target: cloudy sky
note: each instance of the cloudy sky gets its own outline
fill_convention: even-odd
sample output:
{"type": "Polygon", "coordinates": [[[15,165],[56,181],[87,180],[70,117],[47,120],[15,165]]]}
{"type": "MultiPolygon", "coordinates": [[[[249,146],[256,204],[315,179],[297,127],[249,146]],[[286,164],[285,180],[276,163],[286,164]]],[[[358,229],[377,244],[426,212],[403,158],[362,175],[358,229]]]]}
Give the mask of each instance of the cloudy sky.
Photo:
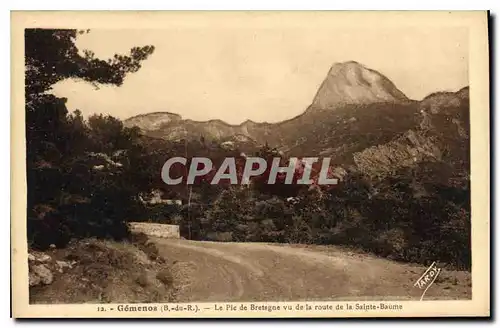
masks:
{"type": "Polygon", "coordinates": [[[352,29],[326,28],[252,28],[247,25],[240,28],[197,28],[183,27],[163,29],[110,30],[94,29],[88,34],[80,36],[76,43],[79,48],[93,50],[99,58],[109,58],[115,53],[126,53],[133,46],[154,45],[156,50],[139,72],[129,75],[121,87],[103,86],[98,90],[86,83],[69,80],[61,82],[54,87],[54,93],[68,98],[69,110],[80,109],[86,116],[94,113],[105,113],[124,119],[142,113],[161,111],[173,112],[194,120],[221,119],[236,125],[247,119],[272,122],[288,119],[303,112],[310,103],[331,65],[337,62],[355,60],[388,76],[408,97],[419,100],[434,91],[445,90],[454,91],[468,85],[468,35],[466,29],[458,28],[425,27],[400,29],[364,27],[352,29]]]}

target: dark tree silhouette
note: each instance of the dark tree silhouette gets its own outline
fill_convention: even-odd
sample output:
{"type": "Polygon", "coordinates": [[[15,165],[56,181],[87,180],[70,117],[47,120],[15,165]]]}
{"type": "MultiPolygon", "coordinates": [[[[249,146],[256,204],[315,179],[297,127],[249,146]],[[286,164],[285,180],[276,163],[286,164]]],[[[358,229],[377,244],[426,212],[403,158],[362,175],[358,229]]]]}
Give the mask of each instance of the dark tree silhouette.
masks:
{"type": "Polygon", "coordinates": [[[128,55],[117,55],[107,60],[97,59],[91,51],[80,52],[75,43],[77,36],[90,31],[51,29],[25,29],[25,83],[28,197],[27,202],[28,224],[28,239],[34,246],[45,247],[52,243],[62,247],[71,237],[83,237],[92,235],[104,237],[121,237],[127,234],[127,227],[123,222],[135,205],[133,197],[136,190],[120,175],[134,171],[127,163],[97,171],[92,168],[110,165],[121,159],[108,159],[115,151],[133,147],[137,132],[124,128],[121,122],[111,117],[95,116],[86,123],[79,111],[69,115],[65,104],[67,100],[47,93],[55,83],[69,78],[78,79],[95,84],[108,84],[120,86],[127,74],[137,72],[142,64],[154,51],[154,46],[133,47],[128,55]]]}

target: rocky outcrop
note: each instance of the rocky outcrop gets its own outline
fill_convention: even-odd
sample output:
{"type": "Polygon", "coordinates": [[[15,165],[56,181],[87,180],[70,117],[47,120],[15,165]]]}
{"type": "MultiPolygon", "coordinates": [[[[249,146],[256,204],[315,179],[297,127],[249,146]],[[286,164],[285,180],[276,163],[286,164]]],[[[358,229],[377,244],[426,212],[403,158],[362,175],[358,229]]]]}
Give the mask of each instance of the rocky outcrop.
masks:
{"type": "Polygon", "coordinates": [[[143,130],[149,131],[161,128],[163,124],[164,125],[173,122],[177,122],[182,120],[181,116],[177,114],[166,112],[157,112],[151,113],[138,115],[130,118],[124,121],[124,125],[127,127],[131,127],[136,126],[143,130]]]}
{"type": "Polygon", "coordinates": [[[62,273],[70,269],[72,269],[76,262],[71,262],[65,261],[55,260],[49,255],[45,253],[33,251],[28,253],[29,282],[30,287],[41,285],[46,285],[50,284],[54,281],[54,277],[56,273],[62,273]]]}
{"type": "Polygon", "coordinates": [[[408,101],[408,99],[389,79],[380,73],[354,61],[334,64],[331,68],[313,100],[311,107],[319,109],[332,109],[351,104],[360,104],[381,103],[385,102],[394,103],[408,101]]]}
{"type": "Polygon", "coordinates": [[[442,162],[447,164],[451,170],[461,171],[465,169],[468,162],[468,156],[467,145],[469,141],[469,89],[467,87],[455,92],[438,92],[430,95],[419,103],[417,116],[419,124],[391,142],[370,147],[360,152],[353,154],[354,160],[359,170],[371,177],[384,177],[393,173],[402,168],[410,167],[424,161],[431,162],[442,162]]]}
{"type": "Polygon", "coordinates": [[[434,114],[442,113],[461,106],[468,106],[469,100],[469,87],[465,87],[456,92],[438,92],[430,94],[421,101],[420,106],[421,110],[434,114]]]}
{"type": "Polygon", "coordinates": [[[40,264],[36,265],[34,265],[30,267],[29,276],[29,287],[34,286],[42,284],[46,285],[52,283],[53,279],[53,274],[49,268],[46,265],[40,264]]]}
{"type": "Polygon", "coordinates": [[[441,152],[439,148],[430,138],[412,130],[410,130],[401,137],[388,143],[371,147],[359,152],[353,154],[354,160],[360,172],[374,178],[382,178],[392,174],[404,167],[410,167],[422,161],[427,160],[439,161],[441,158],[441,152]]]}

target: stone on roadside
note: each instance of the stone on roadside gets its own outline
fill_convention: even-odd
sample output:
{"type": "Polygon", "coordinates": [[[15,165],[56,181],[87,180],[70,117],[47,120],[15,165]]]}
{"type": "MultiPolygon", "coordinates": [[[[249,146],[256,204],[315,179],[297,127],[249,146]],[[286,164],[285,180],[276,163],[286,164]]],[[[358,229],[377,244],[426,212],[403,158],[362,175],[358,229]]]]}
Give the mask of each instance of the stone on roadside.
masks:
{"type": "Polygon", "coordinates": [[[56,260],[57,268],[60,273],[62,273],[65,268],[71,269],[72,267],[72,266],[69,262],[61,261],[56,260]]]}
{"type": "Polygon", "coordinates": [[[30,286],[31,286],[42,283],[43,284],[51,284],[53,280],[53,274],[45,265],[41,264],[39,265],[35,265],[30,268],[30,286]]]}

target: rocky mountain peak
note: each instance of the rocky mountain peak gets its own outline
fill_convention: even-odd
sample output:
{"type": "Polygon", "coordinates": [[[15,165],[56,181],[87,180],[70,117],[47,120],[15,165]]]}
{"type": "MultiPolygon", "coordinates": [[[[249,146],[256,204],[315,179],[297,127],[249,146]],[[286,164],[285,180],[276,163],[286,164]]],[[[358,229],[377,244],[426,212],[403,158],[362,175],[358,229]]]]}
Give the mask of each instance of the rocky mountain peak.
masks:
{"type": "Polygon", "coordinates": [[[389,103],[395,103],[407,101],[408,99],[389,79],[377,71],[370,69],[359,63],[354,61],[333,64],[325,79],[321,85],[310,107],[318,109],[334,109],[344,105],[355,104],[364,104],[388,102],[389,103]]]}

